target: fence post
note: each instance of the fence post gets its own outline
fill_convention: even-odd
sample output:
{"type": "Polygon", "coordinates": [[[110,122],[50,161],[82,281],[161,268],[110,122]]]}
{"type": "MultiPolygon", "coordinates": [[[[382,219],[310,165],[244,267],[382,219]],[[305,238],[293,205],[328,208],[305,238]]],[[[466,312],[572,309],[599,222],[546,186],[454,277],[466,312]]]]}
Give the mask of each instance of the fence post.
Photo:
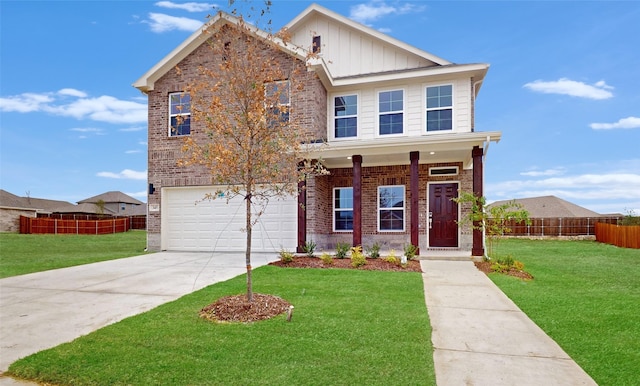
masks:
{"type": "Polygon", "coordinates": [[[54,219],[54,234],[57,234],[57,226],[58,220],[56,219],[54,219]]]}

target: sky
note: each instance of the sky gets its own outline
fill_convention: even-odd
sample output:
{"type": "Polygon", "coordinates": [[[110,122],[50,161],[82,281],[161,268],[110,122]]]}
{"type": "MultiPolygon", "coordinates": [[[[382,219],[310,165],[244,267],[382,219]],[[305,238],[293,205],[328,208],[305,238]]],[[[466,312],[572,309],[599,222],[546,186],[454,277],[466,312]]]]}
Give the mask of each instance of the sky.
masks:
{"type": "MultiPolygon", "coordinates": [[[[324,7],[454,63],[487,63],[491,66],[476,101],[475,131],[502,131],[502,140],[489,146],[485,163],[485,195],[488,201],[553,195],[600,213],[640,214],[640,1],[401,1],[383,0],[351,1],[316,1],[324,7]]],[[[58,1],[0,0],[0,188],[17,195],[75,202],[112,190],[121,191],[146,203],[147,143],[147,98],[131,84],[200,27],[217,8],[227,9],[227,2],[129,1],[58,1]]],[[[310,5],[309,1],[274,0],[270,15],[274,29],[282,27],[310,5]]]]}

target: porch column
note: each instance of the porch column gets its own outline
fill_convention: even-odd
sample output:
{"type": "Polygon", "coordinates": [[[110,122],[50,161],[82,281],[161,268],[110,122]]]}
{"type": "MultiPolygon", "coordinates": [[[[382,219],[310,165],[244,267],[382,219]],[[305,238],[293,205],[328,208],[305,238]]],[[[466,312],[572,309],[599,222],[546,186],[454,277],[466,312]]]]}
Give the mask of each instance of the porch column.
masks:
{"type": "MultiPolygon", "coordinates": [[[[472,151],[473,165],[473,193],[478,198],[483,196],[483,149],[475,145],[472,151]]],[[[474,229],[473,232],[472,256],[484,256],[483,237],[483,232],[479,229],[474,229]]],[[[475,221],[472,225],[476,228],[482,225],[480,221],[475,221]]]]}
{"type": "Polygon", "coordinates": [[[362,207],[361,203],[362,189],[362,176],[361,172],[362,164],[362,155],[352,155],[353,169],[353,243],[352,241],[353,246],[357,246],[362,245],[362,207]]]}
{"type": "MultiPolygon", "coordinates": [[[[410,226],[411,244],[417,247],[419,246],[419,162],[419,152],[415,151],[410,152],[410,159],[411,163],[410,170],[410,185],[411,199],[410,226]]],[[[419,247],[416,253],[419,254],[419,247]]]]}
{"type": "Polygon", "coordinates": [[[296,249],[297,253],[304,253],[304,247],[306,243],[307,222],[306,209],[307,200],[306,183],[306,179],[305,179],[298,182],[298,187],[297,230],[297,247],[296,249]]]}

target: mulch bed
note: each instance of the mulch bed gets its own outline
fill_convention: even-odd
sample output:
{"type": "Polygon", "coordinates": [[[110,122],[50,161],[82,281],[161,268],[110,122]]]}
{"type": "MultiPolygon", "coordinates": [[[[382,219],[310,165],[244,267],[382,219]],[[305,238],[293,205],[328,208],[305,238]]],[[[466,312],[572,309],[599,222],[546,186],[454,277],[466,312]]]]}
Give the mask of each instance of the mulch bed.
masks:
{"type": "MultiPolygon", "coordinates": [[[[525,280],[532,280],[534,276],[525,271],[519,270],[513,267],[512,267],[507,271],[503,271],[498,273],[519,278],[525,280]]],[[[474,262],[477,269],[487,274],[495,272],[491,267],[492,262],[486,261],[482,261],[478,262],[474,262]]]]}
{"type": "Polygon", "coordinates": [[[351,259],[349,258],[340,259],[336,258],[333,259],[333,264],[325,264],[319,257],[296,256],[292,262],[286,263],[279,261],[270,263],[270,265],[292,268],[340,268],[347,269],[370,270],[395,271],[414,272],[422,272],[419,260],[408,260],[406,267],[404,267],[388,262],[381,258],[375,259],[367,258],[365,265],[355,268],[351,264],[351,259]]]}

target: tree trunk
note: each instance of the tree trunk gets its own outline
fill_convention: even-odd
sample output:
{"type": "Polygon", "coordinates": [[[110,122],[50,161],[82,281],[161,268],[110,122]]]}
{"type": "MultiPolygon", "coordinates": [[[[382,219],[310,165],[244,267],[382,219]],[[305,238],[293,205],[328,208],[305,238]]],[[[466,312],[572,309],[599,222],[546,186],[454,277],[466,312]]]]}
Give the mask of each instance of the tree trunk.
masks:
{"type": "Polygon", "coordinates": [[[247,302],[253,302],[252,277],[251,257],[252,235],[252,221],[251,205],[252,195],[251,188],[249,188],[245,197],[246,211],[246,251],[245,255],[247,274],[247,302]]]}

